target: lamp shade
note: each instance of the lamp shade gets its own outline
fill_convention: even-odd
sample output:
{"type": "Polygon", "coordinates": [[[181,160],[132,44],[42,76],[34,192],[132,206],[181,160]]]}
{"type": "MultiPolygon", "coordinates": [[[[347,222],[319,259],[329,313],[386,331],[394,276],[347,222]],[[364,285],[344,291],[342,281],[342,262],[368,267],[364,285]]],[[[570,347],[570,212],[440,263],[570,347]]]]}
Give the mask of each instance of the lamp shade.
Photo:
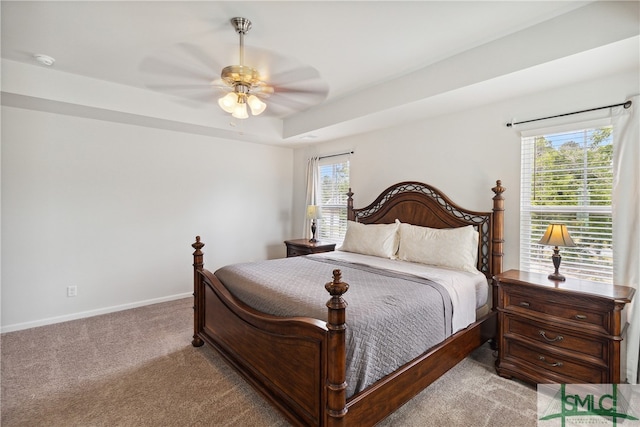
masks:
{"type": "Polygon", "coordinates": [[[260,100],[257,96],[253,95],[249,95],[247,101],[253,115],[256,116],[260,114],[265,111],[266,107],[266,104],[260,100]]]}
{"type": "Polygon", "coordinates": [[[319,219],[323,216],[321,214],[321,210],[320,206],[314,205],[308,205],[307,208],[307,215],[306,215],[308,219],[319,219]]]}
{"type": "Polygon", "coordinates": [[[567,228],[564,224],[553,224],[549,224],[544,234],[538,243],[543,245],[554,246],[562,246],[569,247],[576,246],[570,235],[567,228]]]}
{"type": "Polygon", "coordinates": [[[237,95],[233,92],[231,92],[224,96],[220,98],[219,97],[218,103],[221,108],[226,112],[229,113],[233,113],[235,107],[237,103],[237,95]]]}

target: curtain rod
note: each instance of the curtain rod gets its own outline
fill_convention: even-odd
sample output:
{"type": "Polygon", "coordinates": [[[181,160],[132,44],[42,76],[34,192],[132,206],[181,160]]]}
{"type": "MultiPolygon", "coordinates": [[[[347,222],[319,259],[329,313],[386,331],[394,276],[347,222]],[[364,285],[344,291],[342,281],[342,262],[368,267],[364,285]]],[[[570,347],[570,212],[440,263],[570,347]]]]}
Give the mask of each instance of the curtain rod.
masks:
{"type": "Polygon", "coordinates": [[[318,159],[323,159],[328,158],[345,155],[351,154],[355,153],[352,151],[348,151],[350,152],[347,152],[335,154],[323,156],[318,157],[318,159]]]}
{"type": "Polygon", "coordinates": [[[623,103],[622,103],[605,106],[594,108],[573,112],[562,114],[546,117],[535,119],[518,122],[513,122],[505,124],[507,127],[511,127],[515,125],[554,118],[583,113],[588,112],[609,108],[621,106],[624,106],[625,109],[627,109],[632,105],[632,101],[629,100],[623,103]]]}

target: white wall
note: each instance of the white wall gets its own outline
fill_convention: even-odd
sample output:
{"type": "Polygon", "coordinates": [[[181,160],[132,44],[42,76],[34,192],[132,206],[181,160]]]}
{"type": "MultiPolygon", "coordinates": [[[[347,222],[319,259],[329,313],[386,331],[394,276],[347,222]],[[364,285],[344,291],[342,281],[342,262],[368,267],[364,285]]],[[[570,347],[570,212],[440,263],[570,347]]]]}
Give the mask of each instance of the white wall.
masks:
{"type": "Polygon", "coordinates": [[[2,332],[75,318],[188,295],[192,292],[192,247],[195,235],[200,234],[205,244],[205,264],[210,270],[228,263],[285,256],[283,241],[291,235],[292,175],[292,149],[287,149],[9,107],[3,106],[2,113],[2,332]],[[78,297],[66,297],[66,289],[70,284],[78,287],[78,297]]]}
{"type": "MultiPolygon", "coordinates": [[[[356,207],[362,207],[372,202],[379,193],[390,185],[400,181],[411,180],[432,184],[450,196],[452,200],[467,208],[484,211],[492,208],[492,187],[499,178],[507,189],[505,195],[505,269],[518,268],[519,242],[520,131],[526,127],[507,128],[505,124],[515,118],[519,121],[623,102],[627,97],[640,92],[638,73],[636,69],[609,77],[564,87],[545,93],[538,93],[444,116],[427,119],[407,125],[342,139],[329,143],[296,149],[294,167],[294,230],[302,230],[305,194],[306,159],[313,155],[323,155],[353,150],[350,160],[351,170],[351,182],[356,207]]],[[[526,128],[548,126],[556,121],[539,122],[526,128]]],[[[562,120],[584,120],[585,115],[575,115],[562,120]]]]}
{"type": "Polygon", "coordinates": [[[408,179],[432,183],[465,207],[484,211],[491,208],[492,187],[499,178],[506,187],[505,268],[517,268],[518,259],[520,142],[519,131],[504,126],[514,117],[521,120],[620,102],[639,91],[638,70],[568,86],[546,93],[537,93],[410,124],[292,150],[242,142],[3,106],[2,111],[2,264],[1,323],[3,332],[190,295],[193,236],[200,233],[205,243],[205,264],[211,269],[233,262],[284,256],[282,240],[302,235],[306,160],[311,155],[355,151],[351,158],[351,180],[357,207],[368,203],[388,185],[408,179]],[[78,297],[68,298],[65,287],[78,285],[78,297]]]}

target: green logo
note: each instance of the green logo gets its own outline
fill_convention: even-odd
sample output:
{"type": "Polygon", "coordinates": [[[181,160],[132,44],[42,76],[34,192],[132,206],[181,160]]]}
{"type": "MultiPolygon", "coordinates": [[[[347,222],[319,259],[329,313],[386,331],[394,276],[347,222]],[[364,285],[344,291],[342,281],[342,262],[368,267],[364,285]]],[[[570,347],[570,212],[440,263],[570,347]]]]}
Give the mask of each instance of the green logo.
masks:
{"type": "MultiPolygon", "coordinates": [[[[559,420],[562,427],[565,427],[568,419],[570,425],[591,425],[595,424],[616,426],[626,421],[635,421],[639,419],[631,413],[630,399],[633,395],[630,386],[624,389],[631,391],[630,393],[622,393],[619,384],[572,384],[568,390],[566,384],[559,385],[559,390],[554,391],[558,385],[542,384],[538,388],[538,411],[540,416],[539,421],[559,420]],[[544,405],[545,399],[541,399],[541,392],[543,397],[547,395],[546,406],[541,408],[541,404],[544,405]],[[550,401],[547,396],[552,396],[550,401]]],[[[639,423],[632,423],[635,427],[639,423]]],[[[543,422],[538,425],[545,425],[543,422]]]]}

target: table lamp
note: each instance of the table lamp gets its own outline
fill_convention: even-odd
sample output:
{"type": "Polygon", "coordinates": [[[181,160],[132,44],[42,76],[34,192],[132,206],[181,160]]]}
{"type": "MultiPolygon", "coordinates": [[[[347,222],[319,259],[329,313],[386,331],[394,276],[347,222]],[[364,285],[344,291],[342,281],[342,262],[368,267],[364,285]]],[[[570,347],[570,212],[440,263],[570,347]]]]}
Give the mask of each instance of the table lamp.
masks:
{"type": "Polygon", "coordinates": [[[312,243],[318,242],[315,237],[316,233],[316,220],[321,218],[321,210],[320,206],[314,205],[307,205],[307,218],[312,220],[311,226],[312,238],[308,241],[312,243]]]}
{"type": "Polygon", "coordinates": [[[552,260],[555,268],[555,272],[549,275],[548,278],[555,281],[565,281],[566,279],[563,275],[559,273],[559,269],[561,261],[561,257],[559,251],[559,246],[573,247],[575,244],[568,232],[566,225],[562,224],[553,223],[549,224],[544,234],[538,243],[543,245],[554,246],[552,260]]]}

